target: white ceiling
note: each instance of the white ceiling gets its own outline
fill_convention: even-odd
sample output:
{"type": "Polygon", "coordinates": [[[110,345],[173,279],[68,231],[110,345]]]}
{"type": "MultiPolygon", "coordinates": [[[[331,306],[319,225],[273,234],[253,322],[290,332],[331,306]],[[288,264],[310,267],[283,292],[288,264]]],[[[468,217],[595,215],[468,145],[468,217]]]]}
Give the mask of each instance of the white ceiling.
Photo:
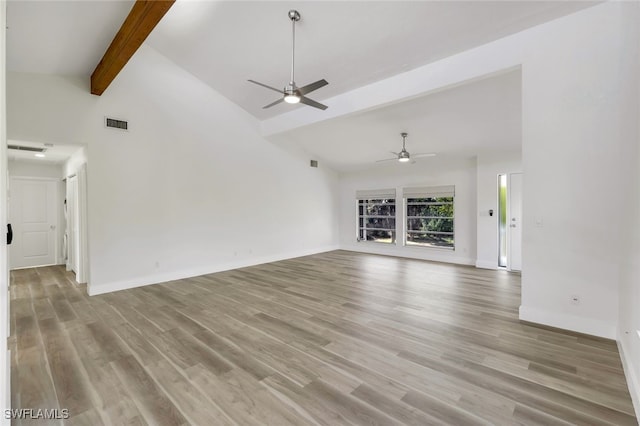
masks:
{"type": "Polygon", "coordinates": [[[296,8],[303,15],[296,29],[296,82],[300,86],[325,78],[330,84],[309,96],[319,101],[483,44],[594,4],[577,1],[477,1],[315,1],[279,2],[275,1],[247,2],[178,1],[167,14],[149,37],[147,43],[259,119],[265,119],[304,106],[281,104],[267,110],[261,108],[278,98],[278,94],[247,82],[250,78],[278,88],[288,83],[290,69],[291,23],[287,16],[288,9],[296,8]]]}
{"type": "MultiPolygon", "coordinates": [[[[519,70],[476,81],[397,104],[346,117],[329,120],[272,137],[272,142],[284,144],[292,143],[302,147],[321,162],[339,171],[345,172],[381,166],[375,161],[394,157],[389,151],[400,151],[402,144],[401,132],[408,132],[406,149],[411,153],[437,153],[436,157],[419,159],[418,162],[440,162],[448,158],[467,158],[481,153],[506,150],[515,151],[521,148],[521,74],[519,70]]],[[[390,167],[407,168],[412,164],[392,162],[390,167]]]]}
{"type": "MultiPolygon", "coordinates": [[[[303,16],[297,28],[296,80],[299,86],[325,77],[330,84],[310,96],[319,101],[392,76],[590,6],[595,2],[567,1],[301,1],[294,2],[201,1],[178,0],[146,41],[149,45],[261,120],[307,106],[280,104],[266,111],[261,108],[279,95],[245,81],[250,78],[279,88],[288,81],[290,62],[290,24],[286,11],[295,7],[303,16]]],[[[397,151],[401,143],[400,132],[408,131],[407,149],[411,152],[438,152],[436,159],[459,156],[472,156],[484,151],[519,148],[521,143],[520,71],[490,78],[365,113],[325,121],[272,138],[277,143],[295,142],[324,163],[342,171],[376,167],[375,160],[390,157],[389,151],[397,151]]],[[[88,78],[131,8],[132,1],[10,1],[8,7],[7,65],[10,71],[83,75],[88,78]]]]}
{"type": "Polygon", "coordinates": [[[7,70],[12,71],[51,74],[61,74],[83,76],[90,76],[105,52],[133,5],[134,1],[97,1],[93,0],[73,1],[25,1],[9,0],[7,7],[7,70]]]}
{"type": "MultiPolygon", "coordinates": [[[[570,1],[300,1],[293,2],[263,1],[195,1],[179,0],[169,11],[147,40],[148,44],[202,80],[259,119],[265,119],[303,106],[280,104],[266,111],[261,108],[279,97],[276,93],[248,83],[246,79],[254,79],[279,88],[288,82],[290,63],[290,23],[286,11],[297,8],[303,16],[297,27],[296,81],[301,86],[325,77],[329,85],[313,93],[313,98],[321,100],[388,77],[587,7],[594,2],[570,1]]],[[[9,0],[8,5],[7,62],[9,71],[90,76],[134,2],[117,0],[47,1],[25,1],[9,0]]]]}
{"type": "Polygon", "coordinates": [[[34,152],[9,149],[7,152],[8,159],[16,161],[24,161],[48,163],[61,163],[66,161],[75,153],[83,147],[79,145],[73,145],[49,144],[53,146],[47,146],[43,143],[25,141],[9,140],[7,145],[13,145],[42,148],[45,148],[44,157],[36,157],[34,152]]]}

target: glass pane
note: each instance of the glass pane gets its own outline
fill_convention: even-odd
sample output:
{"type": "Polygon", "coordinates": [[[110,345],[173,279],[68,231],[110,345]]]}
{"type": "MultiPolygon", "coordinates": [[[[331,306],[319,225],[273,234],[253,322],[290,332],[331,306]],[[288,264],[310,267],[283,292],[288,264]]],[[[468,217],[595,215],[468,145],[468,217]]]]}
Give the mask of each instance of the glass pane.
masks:
{"type": "Polygon", "coordinates": [[[358,216],[358,224],[359,228],[358,233],[360,241],[372,241],[390,243],[395,243],[395,216],[396,212],[395,199],[372,199],[370,200],[359,200],[358,216]]]}
{"type": "Polygon", "coordinates": [[[395,216],[395,205],[391,204],[369,204],[366,208],[366,215],[383,216],[395,216]]]}
{"type": "Polygon", "coordinates": [[[367,218],[366,221],[366,228],[377,228],[393,230],[395,229],[395,218],[367,218]]]}
{"type": "Polygon", "coordinates": [[[409,203],[453,203],[453,197],[440,197],[436,198],[408,198],[407,201],[409,203]]]}
{"type": "Polygon", "coordinates": [[[406,245],[423,246],[446,247],[454,247],[454,240],[453,235],[441,235],[437,234],[417,233],[407,233],[406,245]]]}
{"type": "Polygon", "coordinates": [[[411,217],[412,216],[453,217],[453,204],[426,205],[414,205],[407,203],[407,215],[411,217]]]}
{"type": "Polygon", "coordinates": [[[367,236],[366,241],[373,241],[387,243],[395,243],[395,231],[387,231],[367,230],[366,233],[367,236]]]}
{"type": "Polygon", "coordinates": [[[447,219],[437,218],[431,219],[420,218],[416,219],[408,219],[407,224],[407,231],[425,231],[448,232],[453,232],[453,219],[447,219]]]}
{"type": "Polygon", "coordinates": [[[498,265],[501,267],[507,267],[507,188],[507,175],[499,175],[498,178],[499,200],[498,212],[499,228],[499,254],[498,265]]]}

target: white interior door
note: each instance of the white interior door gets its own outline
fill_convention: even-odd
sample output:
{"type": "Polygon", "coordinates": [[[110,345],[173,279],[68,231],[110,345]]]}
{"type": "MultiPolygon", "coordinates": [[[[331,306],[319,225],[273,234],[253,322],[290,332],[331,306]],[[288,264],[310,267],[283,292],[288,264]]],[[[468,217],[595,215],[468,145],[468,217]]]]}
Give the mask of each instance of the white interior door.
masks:
{"type": "Polygon", "coordinates": [[[522,267],[522,181],[522,173],[513,173],[509,175],[508,192],[509,204],[508,208],[509,238],[509,246],[508,269],[516,271],[521,271],[522,267]]]}
{"type": "Polygon", "coordinates": [[[14,239],[9,248],[10,269],[50,265],[56,264],[56,257],[57,189],[56,181],[24,178],[11,178],[10,187],[10,215],[9,219],[14,231],[14,239]]]}

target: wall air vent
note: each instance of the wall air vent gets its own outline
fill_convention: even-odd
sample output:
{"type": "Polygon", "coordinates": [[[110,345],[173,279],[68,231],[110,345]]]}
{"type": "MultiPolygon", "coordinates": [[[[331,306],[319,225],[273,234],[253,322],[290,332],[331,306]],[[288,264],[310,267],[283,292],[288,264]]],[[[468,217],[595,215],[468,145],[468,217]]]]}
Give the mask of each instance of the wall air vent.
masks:
{"type": "Polygon", "coordinates": [[[123,120],[121,120],[105,117],[105,126],[109,128],[112,128],[124,130],[128,130],[128,122],[123,120]]]}
{"type": "Polygon", "coordinates": [[[9,144],[7,147],[11,150],[27,151],[32,152],[36,152],[41,153],[46,151],[46,148],[36,147],[27,146],[13,145],[9,144]]]}

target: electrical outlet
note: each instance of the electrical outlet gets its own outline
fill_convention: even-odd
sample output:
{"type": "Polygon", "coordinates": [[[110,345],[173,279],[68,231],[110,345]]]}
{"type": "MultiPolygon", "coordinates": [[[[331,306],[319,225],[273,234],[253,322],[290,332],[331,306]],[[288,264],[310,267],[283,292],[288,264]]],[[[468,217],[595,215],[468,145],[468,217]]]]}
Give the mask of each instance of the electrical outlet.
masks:
{"type": "Polygon", "coordinates": [[[578,295],[572,295],[571,298],[571,303],[574,305],[579,305],[580,303],[580,296],[578,295]]]}

